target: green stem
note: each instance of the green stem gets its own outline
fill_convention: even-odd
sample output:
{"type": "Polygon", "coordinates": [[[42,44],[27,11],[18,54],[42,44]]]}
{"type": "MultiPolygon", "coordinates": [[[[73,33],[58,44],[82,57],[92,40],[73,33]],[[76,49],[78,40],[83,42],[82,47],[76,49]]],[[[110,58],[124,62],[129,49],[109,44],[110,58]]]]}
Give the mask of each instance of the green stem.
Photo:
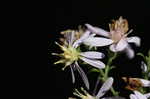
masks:
{"type": "Polygon", "coordinates": [[[108,67],[109,66],[111,65],[113,60],[117,57],[117,53],[113,53],[115,54],[111,57],[110,58],[107,63],[108,67]]]}
{"type": "Polygon", "coordinates": [[[118,92],[115,91],[113,87],[110,89],[114,96],[118,96],[118,92]]]}
{"type": "Polygon", "coordinates": [[[103,77],[105,74],[102,69],[100,69],[100,73],[103,77]]]}
{"type": "MultiPolygon", "coordinates": [[[[102,81],[105,82],[108,78],[108,74],[111,68],[110,67],[112,63],[112,61],[116,58],[117,54],[118,53],[113,53],[115,54],[111,57],[109,59],[106,66],[104,71],[100,69],[100,75],[102,75],[103,76],[102,81]]],[[[115,91],[113,87],[110,89],[112,93],[114,96],[118,96],[118,92],[115,91]]]]}
{"type": "MultiPolygon", "coordinates": [[[[109,59],[106,66],[105,71],[105,75],[104,78],[105,76],[104,80],[105,78],[105,82],[108,77],[108,74],[110,70],[110,66],[111,66],[113,60],[117,57],[117,53],[113,53],[113,56],[109,58],[109,59]]],[[[110,89],[112,93],[114,96],[118,96],[118,92],[115,91],[113,87],[110,89]]]]}

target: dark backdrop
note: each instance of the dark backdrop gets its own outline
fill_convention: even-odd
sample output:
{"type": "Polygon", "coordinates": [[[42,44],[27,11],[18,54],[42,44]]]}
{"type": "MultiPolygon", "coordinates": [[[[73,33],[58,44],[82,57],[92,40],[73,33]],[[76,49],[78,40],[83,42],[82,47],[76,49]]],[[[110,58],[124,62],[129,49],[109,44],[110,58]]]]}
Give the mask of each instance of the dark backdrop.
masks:
{"type": "MultiPolygon", "coordinates": [[[[54,52],[59,52],[59,48],[55,45],[54,46],[54,41],[58,41],[59,37],[60,37],[59,32],[68,29],[77,29],[78,25],[83,25],[87,23],[106,29],[108,29],[108,23],[110,23],[112,19],[118,19],[120,15],[127,19],[129,23],[129,27],[133,29],[134,30],[132,34],[129,36],[136,35],[142,38],[141,47],[138,48],[133,45],[133,48],[137,54],[137,52],[143,52],[141,53],[147,54],[147,52],[150,47],[148,43],[150,41],[149,38],[149,19],[150,21],[149,13],[149,9],[148,2],[145,0],[118,0],[120,1],[112,0],[79,0],[81,1],[75,0],[56,0],[56,1],[52,3],[53,7],[47,7],[51,10],[48,12],[47,16],[52,16],[52,18],[47,22],[49,27],[48,28],[48,38],[49,44],[48,51],[49,53],[54,52]]],[[[41,74],[40,93],[40,99],[67,99],[67,97],[72,95],[73,88],[79,85],[72,85],[71,81],[71,77],[70,70],[66,68],[65,72],[61,71],[61,65],[53,65],[53,62],[57,61],[56,57],[49,55],[48,62],[48,66],[42,67],[45,68],[41,70],[41,74]]],[[[122,76],[129,76],[140,77],[140,62],[142,59],[136,56],[133,60],[129,60],[123,57],[119,57],[119,61],[117,65],[118,69],[111,72],[115,72],[113,73],[109,73],[113,76],[117,78],[117,77],[122,76]]],[[[126,91],[121,91],[125,94],[126,94],[126,91]]]]}

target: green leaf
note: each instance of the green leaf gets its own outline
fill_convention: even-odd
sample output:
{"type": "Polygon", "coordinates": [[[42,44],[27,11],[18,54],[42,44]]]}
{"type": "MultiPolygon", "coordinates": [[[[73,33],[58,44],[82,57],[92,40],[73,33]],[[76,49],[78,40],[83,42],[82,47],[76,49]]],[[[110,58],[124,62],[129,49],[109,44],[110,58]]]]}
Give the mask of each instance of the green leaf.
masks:
{"type": "Polygon", "coordinates": [[[137,55],[142,56],[145,60],[145,57],[143,53],[137,53],[137,55]]]}
{"type": "Polygon", "coordinates": [[[99,69],[93,68],[89,70],[88,73],[97,72],[99,72],[99,69]]]}

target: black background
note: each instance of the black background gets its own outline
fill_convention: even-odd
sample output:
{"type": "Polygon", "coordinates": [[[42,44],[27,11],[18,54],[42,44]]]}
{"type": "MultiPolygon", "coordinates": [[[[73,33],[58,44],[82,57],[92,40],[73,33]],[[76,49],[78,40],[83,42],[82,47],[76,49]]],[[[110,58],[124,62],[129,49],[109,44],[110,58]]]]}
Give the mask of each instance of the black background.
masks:
{"type": "MultiPolygon", "coordinates": [[[[59,52],[59,48],[55,45],[54,46],[54,41],[58,41],[59,37],[60,37],[59,32],[68,29],[77,29],[78,25],[83,25],[86,23],[100,27],[105,29],[108,30],[108,23],[110,23],[112,19],[117,19],[121,16],[122,16],[128,20],[130,29],[132,28],[133,32],[130,36],[135,35],[140,37],[141,39],[141,47],[135,47],[135,45],[132,46],[136,53],[141,52],[145,54],[146,55],[148,50],[150,47],[148,43],[149,41],[149,23],[148,23],[150,19],[149,14],[149,5],[148,1],[144,0],[119,0],[121,1],[113,0],[79,0],[81,1],[75,0],[57,0],[54,2],[50,4],[54,6],[52,7],[47,7],[47,11],[50,10],[46,15],[52,17],[49,21],[45,23],[47,23],[48,31],[48,38],[49,44],[48,51],[49,53],[54,52],[59,52]]],[[[61,65],[53,65],[53,62],[57,61],[56,57],[49,55],[48,62],[48,66],[42,67],[45,69],[41,69],[40,95],[40,99],[67,99],[67,97],[72,96],[72,92],[74,87],[79,85],[73,85],[71,81],[71,74],[69,69],[64,70],[66,71],[61,71],[61,65]]],[[[115,77],[116,79],[122,76],[125,76],[140,77],[140,62],[142,59],[136,56],[133,60],[129,60],[123,56],[118,58],[117,58],[116,62],[118,67],[118,69],[114,70],[110,75],[115,77]]],[[[125,97],[128,92],[126,90],[120,89],[122,92],[125,97]]],[[[117,80],[116,83],[118,82],[117,80]]]]}

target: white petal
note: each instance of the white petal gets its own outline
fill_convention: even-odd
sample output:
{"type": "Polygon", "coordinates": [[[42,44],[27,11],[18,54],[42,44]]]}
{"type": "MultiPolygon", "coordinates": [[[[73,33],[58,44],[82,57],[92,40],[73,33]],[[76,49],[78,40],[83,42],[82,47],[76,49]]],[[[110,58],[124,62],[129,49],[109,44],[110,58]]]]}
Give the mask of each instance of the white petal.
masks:
{"type": "Polygon", "coordinates": [[[138,91],[134,91],[135,95],[136,95],[137,99],[147,99],[146,96],[145,96],[139,92],[138,91]]]}
{"type": "Polygon", "coordinates": [[[69,45],[73,45],[72,44],[74,40],[75,32],[73,31],[69,32],[68,31],[65,35],[67,41],[69,45]]]}
{"type": "Polygon", "coordinates": [[[141,68],[143,72],[146,72],[147,70],[147,66],[142,60],[141,64],[141,68]]]}
{"type": "Polygon", "coordinates": [[[117,52],[116,48],[116,44],[111,44],[113,45],[110,45],[109,49],[114,52],[117,52]]]}
{"type": "Polygon", "coordinates": [[[108,32],[102,29],[97,27],[93,27],[93,26],[89,24],[85,24],[90,31],[96,34],[101,35],[107,37],[109,37],[110,33],[111,32],[108,32]]]}
{"type": "Polygon", "coordinates": [[[127,46],[125,50],[126,54],[130,60],[131,59],[134,57],[134,51],[129,47],[131,46],[127,46]]]}
{"type": "Polygon", "coordinates": [[[85,39],[83,43],[86,45],[93,46],[106,46],[112,44],[114,42],[110,39],[109,39],[98,37],[90,37],[86,39],[86,41],[85,39]]]}
{"type": "Polygon", "coordinates": [[[111,77],[109,77],[102,86],[99,91],[97,95],[95,96],[99,98],[103,96],[112,86],[113,82],[113,78],[111,77]]]}
{"type": "Polygon", "coordinates": [[[138,79],[142,82],[144,88],[145,87],[150,87],[150,81],[148,80],[142,79],[138,79]]]}
{"type": "Polygon", "coordinates": [[[72,78],[72,82],[75,83],[75,78],[73,68],[74,67],[70,66],[71,70],[72,78]]]}
{"type": "Polygon", "coordinates": [[[105,64],[102,62],[98,60],[94,60],[83,57],[80,58],[80,59],[89,64],[95,67],[100,69],[105,68],[105,64]]]}
{"type": "Polygon", "coordinates": [[[133,37],[128,37],[127,40],[129,43],[135,43],[136,46],[140,46],[141,40],[139,37],[135,36],[133,37]]]}
{"type": "Polygon", "coordinates": [[[74,42],[72,46],[75,48],[77,48],[83,41],[84,40],[90,36],[90,31],[86,31],[79,39],[74,42]]]}
{"type": "Polygon", "coordinates": [[[83,52],[79,55],[86,57],[87,58],[96,59],[100,59],[104,58],[104,54],[99,52],[93,51],[89,51],[87,52],[83,52]]]}
{"type": "Polygon", "coordinates": [[[89,82],[87,77],[85,73],[82,69],[78,64],[79,63],[75,62],[76,68],[78,71],[83,80],[84,83],[87,88],[88,90],[89,88],[89,82]]]}
{"type": "Polygon", "coordinates": [[[90,31],[86,31],[80,38],[73,43],[73,47],[77,48],[83,41],[84,40],[90,36],[90,31]]]}
{"type": "Polygon", "coordinates": [[[83,41],[85,39],[88,37],[89,37],[90,33],[91,32],[87,30],[87,32],[86,30],[84,34],[83,32],[83,34],[80,38],[79,40],[83,41]]]}
{"type": "Polygon", "coordinates": [[[125,39],[121,39],[117,44],[116,46],[116,50],[119,51],[123,51],[128,45],[127,41],[125,39]]]}
{"type": "Polygon", "coordinates": [[[146,96],[148,99],[150,97],[150,93],[147,93],[143,95],[146,96]]]}
{"type": "Polygon", "coordinates": [[[130,99],[140,99],[138,98],[133,94],[131,94],[130,97],[130,99]]]}

